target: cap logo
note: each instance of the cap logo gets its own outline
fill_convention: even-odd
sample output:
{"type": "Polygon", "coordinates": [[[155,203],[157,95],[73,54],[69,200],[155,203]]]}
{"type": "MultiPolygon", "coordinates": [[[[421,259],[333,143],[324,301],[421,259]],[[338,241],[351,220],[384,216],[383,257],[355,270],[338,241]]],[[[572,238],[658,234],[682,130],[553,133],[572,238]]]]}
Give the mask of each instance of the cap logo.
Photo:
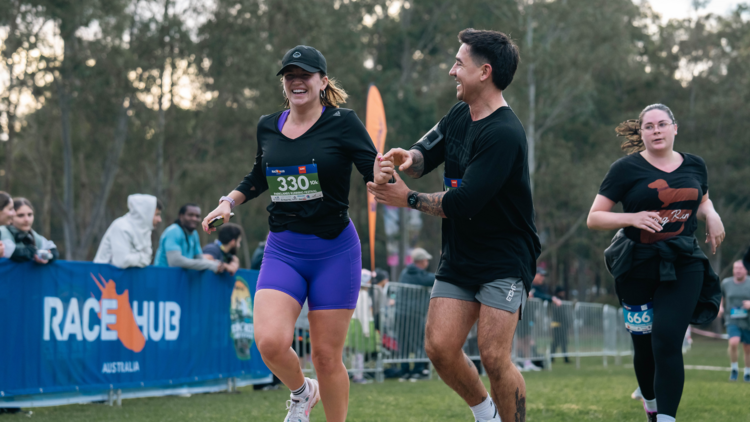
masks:
{"type": "Polygon", "coordinates": [[[299,52],[295,52],[292,56],[294,57],[292,58],[297,58],[301,57],[301,53],[299,52]]]}

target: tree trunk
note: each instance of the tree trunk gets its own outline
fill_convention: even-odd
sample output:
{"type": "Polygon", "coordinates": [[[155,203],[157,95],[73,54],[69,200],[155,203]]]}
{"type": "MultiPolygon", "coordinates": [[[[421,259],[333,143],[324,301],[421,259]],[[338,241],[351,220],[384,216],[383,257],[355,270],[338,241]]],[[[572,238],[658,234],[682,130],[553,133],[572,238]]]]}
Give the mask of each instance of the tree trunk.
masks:
{"type": "MultiPolygon", "coordinates": [[[[72,163],[73,157],[73,153],[70,124],[70,96],[67,87],[68,77],[67,72],[63,69],[60,73],[61,80],[57,80],[57,87],[61,117],[61,135],[63,147],[63,223],[65,250],[65,259],[70,260],[74,259],[74,250],[77,243],[77,231],[75,217],[73,175],[73,168],[72,163]]],[[[65,39],[65,53],[66,61],[70,57],[69,53],[71,41],[65,39]]]]}
{"type": "Polygon", "coordinates": [[[95,203],[92,207],[93,211],[76,254],[78,259],[86,259],[94,236],[98,228],[100,227],[107,201],[117,173],[119,169],[119,160],[125,145],[128,133],[128,126],[129,118],[128,113],[130,106],[130,100],[127,96],[122,102],[118,113],[114,136],[114,143],[109,153],[105,164],[101,187],[95,203]]]}
{"type": "Polygon", "coordinates": [[[530,181],[532,194],[534,190],[534,179],[536,167],[536,98],[535,65],[533,61],[533,45],[534,31],[533,8],[533,2],[531,1],[526,4],[526,16],[527,20],[526,25],[526,50],[532,57],[527,65],[529,112],[526,128],[528,147],[528,158],[530,181]]]}
{"type": "MultiPolygon", "coordinates": [[[[162,50],[166,54],[162,61],[162,66],[159,77],[160,89],[160,93],[158,99],[158,111],[156,149],[156,180],[155,195],[164,202],[164,155],[165,133],[165,112],[163,102],[165,92],[164,81],[167,70],[167,58],[171,49],[168,43],[162,50]]],[[[168,33],[168,25],[170,0],[165,0],[162,21],[161,39],[164,40],[168,33]]],[[[170,91],[173,83],[170,82],[170,91]]]]}
{"type": "MultiPolygon", "coordinates": [[[[6,191],[12,195],[13,157],[13,144],[15,136],[15,112],[16,108],[11,99],[11,95],[7,95],[7,100],[6,111],[8,130],[8,138],[5,142],[5,180],[4,187],[6,191]]],[[[8,35],[4,41],[5,47],[2,57],[3,61],[8,63],[11,55],[15,52],[19,43],[12,39],[17,29],[18,23],[18,16],[20,7],[18,2],[14,2],[14,7],[12,7],[12,14],[8,18],[9,27],[8,31],[8,35]]],[[[12,91],[16,83],[16,76],[13,71],[14,69],[12,64],[7,64],[7,68],[9,84],[7,90],[9,94],[12,91]]]]}

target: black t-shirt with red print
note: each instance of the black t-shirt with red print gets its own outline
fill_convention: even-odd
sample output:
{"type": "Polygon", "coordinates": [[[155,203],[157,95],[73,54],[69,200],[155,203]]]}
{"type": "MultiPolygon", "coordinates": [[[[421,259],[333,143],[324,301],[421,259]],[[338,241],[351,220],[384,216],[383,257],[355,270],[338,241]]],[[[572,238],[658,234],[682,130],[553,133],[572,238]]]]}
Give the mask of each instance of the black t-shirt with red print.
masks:
{"type": "MultiPolygon", "coordinates": [[[[708,178],[706,165],[701,157],[686,153],[680,153],[683,157],[683,162],[678,168],[671,172],[662,171],[651,164],[639,153],[634,153],[618,160],[612,164],[599,189],[599,194],[606,197],[616,203],[621,202],[625,213],[636,213],[644,211],[651,211],[659,213],[663,228],[661,232],[653,233],[633,227],[626,227],[624,230],[627,237],[637,243],[649,244],[677,236],[693,236],[697,226],[697,211],[703,197],[708,191],[708,178]]],[[[692,262],[678,262],[674,263],[684,270],[687,265],[693,268],[692,262]]]]}

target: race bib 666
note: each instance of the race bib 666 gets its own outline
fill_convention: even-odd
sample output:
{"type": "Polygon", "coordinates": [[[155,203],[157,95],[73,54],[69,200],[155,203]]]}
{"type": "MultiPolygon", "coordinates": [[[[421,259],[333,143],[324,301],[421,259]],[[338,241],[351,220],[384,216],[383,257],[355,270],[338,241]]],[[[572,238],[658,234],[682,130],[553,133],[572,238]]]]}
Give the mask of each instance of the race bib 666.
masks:
{"type": "Polygon", "coordinates": [[[273,167],[267,166],[266,171],[266,176],[272,201],[275,202],[299,202],[322,198],[323,194],[318,177],[317,165],[313,164],[293,166],[281,167],[273,167]]]}

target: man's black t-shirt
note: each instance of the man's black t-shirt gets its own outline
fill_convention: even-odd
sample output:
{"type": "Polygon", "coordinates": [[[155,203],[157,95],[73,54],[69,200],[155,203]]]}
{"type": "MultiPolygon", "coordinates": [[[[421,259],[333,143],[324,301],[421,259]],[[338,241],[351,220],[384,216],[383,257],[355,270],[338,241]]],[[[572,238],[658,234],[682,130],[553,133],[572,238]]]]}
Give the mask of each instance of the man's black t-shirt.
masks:
{"type": "MultiPolygon", "coordinates": [[[[305,234],[313,234],[326,239],[336,238],[349,224],[348,199],[353,162],[366,182],[373,180],[373,167],[377,152],[365,127],[352,110],[328,107],[309,130],[297,138],[291,139],[282,134],[277,125],[281,111],[270,115],[262,116],[257,128],[258,150],[253,168],[236,189],[249,200],[269,189],[267,170],[278,168],[299,168],[310,173],[315,166],[323,196],[321,198],[291,202],[273,202],[268,206],[270,231],[277,232],[288,230],[305,234]]],[[[290,186],[296,184],[293,180],[290,186]]]]}
{"type": "Polygon", "coordinates": [[[225,252],[221,247],[221,241],[217,240],[216,241],[207,245],[203,247],[203,253],[212,256],[215,260],[226,263],[230,263],[236,255],[232,253],[225,252]]]}
{"type": "Polygon", "coordinates": [[[521,123],[510,107],[501,107],[484,119],[472,121],[467,103],[458,102],[434,128],[443,138],[437,143],[424,139],[414,145],[425,157],[425,175],[444,162],[445,180],[449,190],[444,196],[442,206],[446,217],[442,223],[442,254],[436,275],[436,279],[459,285],[473,285],[484,284],[500,278],[518,277],[522,279],[528,292],[536,270],[536,261],[541,249],[536,231],[528,165],[526,135],[521,123]]]}
{"type": "MultiPolygon", "coordinates": [[[[683,157],[683,163],[674,171],[667,173],[653,166],[639,153],[634,153],[618,160],[613,164],[602,182],[599,193],[616,203],[622,201],[624,213],[636,213],[644,211],[651,211],[659,213],[663,228],[661,232],[653,233],[633,227],[626,227],[624,231],[626,236],[636,243],[649,244],[677,236],[693,236],[697,226],[697,211],[703,197],[708,191],[708,178],[706,165],[701,157],[686,153],[680,153],[683,157]]],[[[680,258],[675,263],[676,269],[683,272],[687,270],[703,271],[702,261],[689,258],[680,258]]],[[[658,275],[658,257],[634,270],[631,274],[644,277],[658,275]]]]}

